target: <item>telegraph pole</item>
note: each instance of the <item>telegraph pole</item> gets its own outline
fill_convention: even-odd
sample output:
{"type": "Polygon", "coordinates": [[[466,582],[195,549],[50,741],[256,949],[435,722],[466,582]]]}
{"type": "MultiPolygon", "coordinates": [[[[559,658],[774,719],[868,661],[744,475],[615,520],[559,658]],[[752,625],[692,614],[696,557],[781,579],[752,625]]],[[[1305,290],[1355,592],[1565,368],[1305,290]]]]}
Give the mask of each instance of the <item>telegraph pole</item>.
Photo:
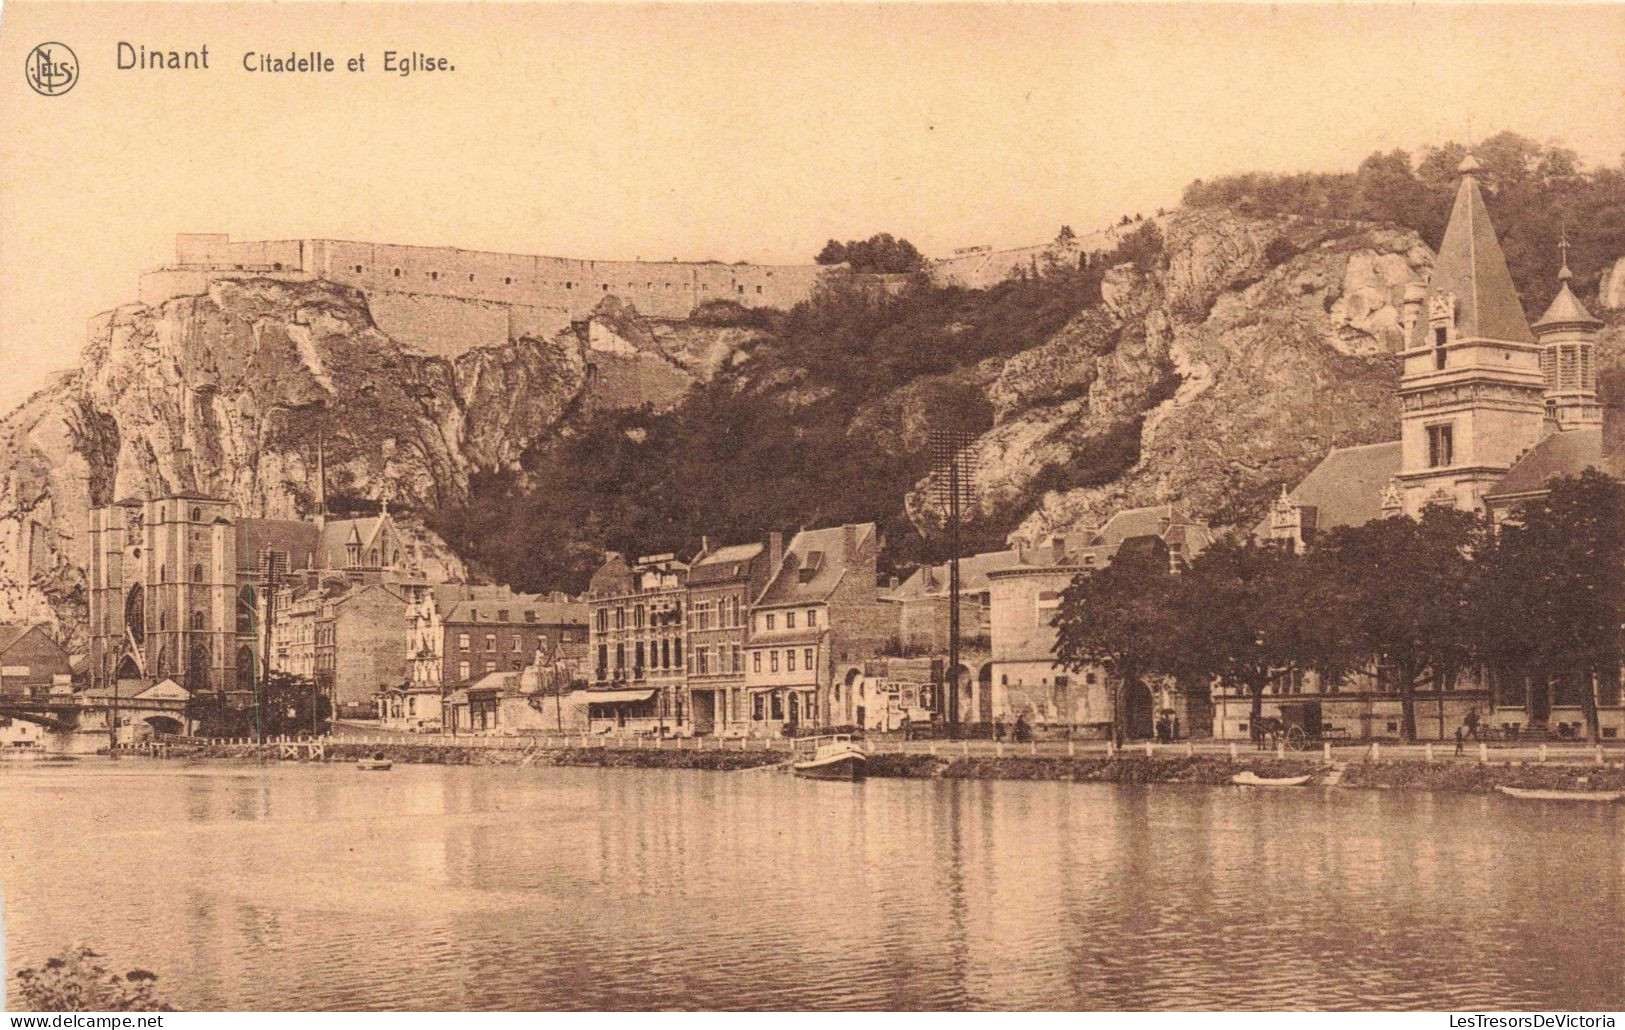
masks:
{"type": "Polygon", "coordinates": [[[931,433],[934,491],[936,498],[946,509],[950,540],[948,604],[949,608],[948,666],[942,692],[945,696],[938,699],[937,708],[948,724],[950,735],[957,737],[961,715],[959,708],[959,672],[961,653],[961,533],[963,506],[973,489],[977,462],[975,456],[967,452],[976,440],[975,434],[962,431],[937,430],[931,433]]]}

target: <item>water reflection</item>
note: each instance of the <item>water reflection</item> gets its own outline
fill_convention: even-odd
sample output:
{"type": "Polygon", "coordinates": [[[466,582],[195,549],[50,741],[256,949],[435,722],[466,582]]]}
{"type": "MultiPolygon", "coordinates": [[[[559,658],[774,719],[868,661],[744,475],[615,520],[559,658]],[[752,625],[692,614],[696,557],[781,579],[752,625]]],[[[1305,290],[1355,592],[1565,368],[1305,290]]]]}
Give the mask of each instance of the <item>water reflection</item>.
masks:
{"type": "Polygon", "coordinates": [[[340,767],[188,768],[127,762],[62,769],[0,769],[0,862],[11,970],[76,940],[93,942],[117,962],[153,967],[177,1002],[193,1008],[1247,1008],[1470,1007],[1617,1008],[1624,998],[1620,815],[1614,808],[1574,811],[1493,798],[1350,791],[1265,793],[1201,788],[970,782],[809,783],[770,773],[714,774],[620,770],[404,767],[369,778],[340,767]]]}

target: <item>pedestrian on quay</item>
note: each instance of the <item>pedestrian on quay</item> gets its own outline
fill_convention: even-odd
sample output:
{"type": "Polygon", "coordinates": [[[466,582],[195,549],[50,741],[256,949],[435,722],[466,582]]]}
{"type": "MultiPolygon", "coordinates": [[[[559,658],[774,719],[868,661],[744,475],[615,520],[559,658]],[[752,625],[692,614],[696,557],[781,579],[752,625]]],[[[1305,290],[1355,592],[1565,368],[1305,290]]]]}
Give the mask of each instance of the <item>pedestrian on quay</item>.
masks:
{"type": "Polygon", "coordinates": [[[1465,724],[1467,733],[1476,741],[1480,741],[1479,725],[1479,715],[1475,706],[1468,711],[1465,717],[1465,724]]]}
{"type": "Polygon", "coordinates": [[[1029,738],[1029,729],[1024,712],[1018,716],[1013,729],[1013,739],[1017,742],[1026,742],[1029,738]]]}
{"type": "Polygon", "coordinates": [[[1171,729],[1172,742],[1177,742],[1180,738],[1180,722],[1176,713],[1172,718],[1171,729]]]}
{"type": "Polygon", "coordinates": [[[1463,727],[1458,725],[1455,732],[1455,747],[1454,756],[1461,756],[1464,752],[1465,731],[1463,727]]]}
{"type": "Polygon", "coordinates": [[[995,718],[993,726],[995,741],[1003,741],[1005,733],[1005,726],[1002,715],[995,718]]]}

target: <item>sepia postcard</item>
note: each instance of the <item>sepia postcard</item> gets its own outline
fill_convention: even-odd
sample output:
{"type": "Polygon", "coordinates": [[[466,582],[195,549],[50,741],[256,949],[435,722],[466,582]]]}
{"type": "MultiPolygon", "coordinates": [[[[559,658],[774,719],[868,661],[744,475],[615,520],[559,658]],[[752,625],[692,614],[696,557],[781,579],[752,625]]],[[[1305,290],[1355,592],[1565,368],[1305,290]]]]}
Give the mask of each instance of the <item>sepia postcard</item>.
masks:
{"type": "Polygon", "coordinates": [[[203,1027],[196,1013],[304,1013],[327,1025],[372,1013],[659,1012],[1089,1012],[1113,1025],[1258,1013],[1402,1013],[1435,1027],[1613,1027],[1625,994],[1625,14],[1621,4],[191,3],[7,0],[0,17],[0,969],[11,1026],[203,1027]]]}

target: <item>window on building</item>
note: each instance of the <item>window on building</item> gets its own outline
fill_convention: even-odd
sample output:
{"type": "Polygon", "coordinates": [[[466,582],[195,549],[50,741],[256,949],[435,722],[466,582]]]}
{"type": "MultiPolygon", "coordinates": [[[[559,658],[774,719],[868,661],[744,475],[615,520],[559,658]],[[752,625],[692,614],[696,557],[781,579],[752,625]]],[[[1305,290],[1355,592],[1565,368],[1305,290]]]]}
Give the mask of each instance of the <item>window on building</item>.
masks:
{"type": "Polygon", "coordinates": [[[495,634],[486,634],[485,639],[485,651],[495,651],[497,647],[496,643],[497,639],[495,634]]]}
{"type": "Polygon", "coordinates": [[[526,610],[524,613],[524,621],[528,623],[534,623],[536,620],[536,612],[533,610],[526,610]]]}
{"type": "Polygon", "coordinates": [[[635,644],[634,655],[634,664],[635,676],[642,677],[645,664],[645,647],[644,643],[640,641],[635,644]]]}
{"type": "Polygon", "coordinates": [[[193,581],[200,583],[204,581],[204,570],[202,564],[195,564],[192,568],[193,576],[193,581]]]}
{"type": "Polygon", "coordinates": [[[513,282],[513,278],[510,276],[504,276],[504,285],[511,285],[513,282]]]}
{"type": "Polygon", "coordinates": [[[780,652],[776,649],[770,652],[770,671],[774,673],[779,672],[780,666],[780,652]]]}
{"type": "Polygon", "coordinates": [[[596,627],[598,632],[603,633],[608,631],[608,608],[601,608],[596,611],[596,627]]]}
{"type": "Polygon", "coordinates": [[[804,651],[804,668],[809,671],[813,670],[814,666],[813,649],[807,647],[804,651]]]}
{"type": "Polygon", "coordinates": [[[765,717],[765,695],[761,693],[756,693],[752,695],[752,717],[754,721],[763,721],[765,717]]]}
{"type": "Polygon", "coordinates": [[[459,650],[467,651],[470,647],[470,635],[467,633],[460,633],[458,636],[458,646],[459,650]]]}
{"type": "Polygon", "coordinates": [[[673,655],[672,653],[672,664],[674,668],[682,666],[682,643],[680,639],[674,639],[672,642],[673,655]]]}
{"type": "Polygon", "coordinates": [[[765,630],[772,631],[775,627],[775,616],[770,613],[765,616],[765,630]]]}
{"type": "Polygon", "coordinates": [[[512,650],[519,653],[522,649],[522,638],[516,633],[512,640],[512,650]]]}
{"type": "Polygon", "coordinates": [[[817,622],[817,613],[816,609],[809,609],[806,613],[806,624],[808,628],[816,628],[817,622]]]}
{"type": "Polygon", "coordinates": [[[358,264],[354,266],[354,271],[359,274],[363,272],[364,270],[362,265],[358,264]]]}
{"type": "Polygon", "coordinates": [[[761,652],[757,651],[752,653],[752,672],[759,673],[762,671],[761,652]]]}
{"type": "Polygon", "coordinates": [[[191,616],[191,629],[195,631],[200,631],[204,629],[205,617],[203,611],[194,611],[191,616]]]}
{"type": "Polygon", "coordinates": [[[467,661],[459,661],[457,667],[457,673],[459,681],[465,681],[470,677],[471,671],[471,664],[467,661]]]}
{"type": "Polygon", "coordinates": [[[500,622],[505,622],[509,621],[510,612],[504,609],[498,611],[497,620],[500,622]]]}
{"type": "Polygon", "coordinates": [[[643,605],[639,604],[634,608],[634,627],[638,629],[644,628],[645,624],[645,609],[643,605]]]}
{"type": "Polygon", "coordinates": [[[484,672],[489,673],[496,671],[497,665],[496,660],[487,660],[484,664],[484,672]]]}
{"type": "Polygon", "coordinates": [[[1453,426],[1449,424],[1427,426],[1429,461],[1429,467],[1446,467],[1453,464],[1453,426]]]}
{"type": "Polygon", "coordinates": [[[618,671],[625,669],[626,662],[625,645],[618,643],[615,648],[615,669],[618,671]]]}
{"type": "Polygon", "coordinates": [[[597,674],[596,679],[601,680],[607,678],[608,654],[607,645],[600,644],[598,648],[597,659],[597,674]]]}
{"type": "Polygon", "coordinates": [[[786,650],[786,672],[796,672],[796,652],[792,649],[786,650]]]}
{"type": "Polygon", "coordinates": [[[393,277],[401,277],[401,268],[393,268],[392,273],[393,277]]]}
{"type": "Polygon", "coordinates": [[[771,718],[775,720],[783,720],[783,695],[777,691],[771,693],[771,718]]]}
{"type": "Polygon", "coordinates": [[[785,628],[788,630],[794,630],[796,627],[796,615],[795,611],[785,612],[785,628]]]}

